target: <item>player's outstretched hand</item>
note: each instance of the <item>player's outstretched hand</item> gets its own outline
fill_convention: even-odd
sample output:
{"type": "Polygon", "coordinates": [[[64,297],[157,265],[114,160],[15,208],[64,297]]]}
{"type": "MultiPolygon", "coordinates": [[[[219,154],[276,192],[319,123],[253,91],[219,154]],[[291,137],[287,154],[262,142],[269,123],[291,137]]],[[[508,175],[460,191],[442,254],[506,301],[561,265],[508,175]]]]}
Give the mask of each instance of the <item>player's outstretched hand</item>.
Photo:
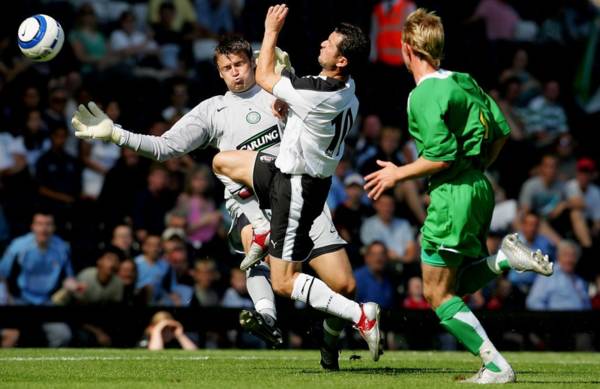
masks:
{"type": "Polygon", "coordinates": [[[265,31],[269,32],[273,32],[277,33],[280,32],[285,22],[286,17],[289,9],[288,9],[286,4],[280,4],[273,6],[269,7],[266,17],[265,22],[265,31]]]}
{"type": "Polygon", "coordinates": [[[393,188],[397,180],[397,166],[391,162],[377,160],[377,164],[383,168],[365,177],[365,184],[364,188],[368,193],[368,197],[374,200],[378,199],[382,193],[389,189],[393,188]]]}
{"type": "Polygon", "coordinates": [[[84,104],[79,105],[78,109],[74,114],[71,121],[72,124],[75,129],[75,135],[81,139],[97,139],[105,141],[110,141],[114,143],[118,143],[121,136],[121,130],[117,127],[114,126],[112,120],[93,102],[89,102],[87,108],[84,104]]]}

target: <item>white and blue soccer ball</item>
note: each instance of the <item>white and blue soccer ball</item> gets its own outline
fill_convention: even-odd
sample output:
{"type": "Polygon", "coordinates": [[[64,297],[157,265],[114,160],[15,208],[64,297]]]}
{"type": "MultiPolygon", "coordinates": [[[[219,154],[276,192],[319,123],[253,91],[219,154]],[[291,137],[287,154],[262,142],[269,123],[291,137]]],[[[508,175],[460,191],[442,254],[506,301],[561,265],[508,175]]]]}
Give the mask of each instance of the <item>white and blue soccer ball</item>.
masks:
{"type": "Polygon", "coordinates": [[[58,54],[62,47],[64,42],[64,32],[60,24],[53,18],[47,15],[42,14],[38,14],[25,19],[20,25],[18,31],[18,44],[20,49],[24,55],[34,61],[41,62],[52,60],[58,54]]]}

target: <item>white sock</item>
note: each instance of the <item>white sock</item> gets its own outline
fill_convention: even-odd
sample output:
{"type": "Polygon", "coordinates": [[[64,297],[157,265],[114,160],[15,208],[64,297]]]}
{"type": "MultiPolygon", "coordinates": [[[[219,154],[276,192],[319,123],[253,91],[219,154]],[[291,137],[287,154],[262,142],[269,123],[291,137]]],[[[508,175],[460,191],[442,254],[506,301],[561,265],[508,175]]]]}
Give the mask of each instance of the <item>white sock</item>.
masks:
{"type": "Polygon", "coordinates": [[[238,204],[244,214],[251,224],[255,233],[260,234],[267,233],[270,229],[270,223],[263,211],[260,207],[258,201],[254,195],[244,199],[238,195],[241,190],[245,188],[245,186],[238,183],[223,175],[215,174],[224,185],[229,193],[233,195],[234,199],[238,204]]]}
{"type": "Polygon", "coordinates": [[[489,256],[486,259],[488,266],[493,273],[499,274],[503,273],[504,269],[505,270],[511,269],[509,264],[507,255],[500,249],[497,254],[489,256]]]}
{"type": "Polygon", "coordinates": [[[509,364],[506,360],[498,351],[489,339],[485,339],[479,350],[479,354],[482,359],[484,365],[488,367],[490,363],[493,363],[496,367],[502,371],[505,371],[511,368],[509,364]]]}
{"type": "Polygon", "coordinates": [[[303,273],[300,273],[296,278],[291,296],[292,299],[306,303],[318,310],[326,312],[343,319],[358,323],[361,317],[362,311],[359,304],[339,294],[334,292],[322,281],[316,278],[303,273]]]}
{"type": "Polygon", "coordinates": [[[274,294],[269,279],[270,275],[270,271],[267,265],[263,262],[259,265],[248,269],[246,273],[247,283],[247,289],[257,311],[261,314],[275,320],[277,319],[274,294]]]}

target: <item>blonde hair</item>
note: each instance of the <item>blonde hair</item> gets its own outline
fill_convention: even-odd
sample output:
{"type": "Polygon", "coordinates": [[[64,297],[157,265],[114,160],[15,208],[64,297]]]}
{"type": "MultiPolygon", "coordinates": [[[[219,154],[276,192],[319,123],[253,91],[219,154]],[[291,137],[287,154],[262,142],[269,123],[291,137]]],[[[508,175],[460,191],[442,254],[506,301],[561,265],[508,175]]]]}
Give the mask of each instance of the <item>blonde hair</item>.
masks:
{"type": "Polygon", "coordinates": [[[442,22],[440,17],[433,12],[430,12],[423,8],[419,8],[408,15],[404,26],[402,36],[402,40],[404,44],[408,44],[416,54],[436,68],[439,68],[443,57],[444,41],[444,31],[442,22]]]}

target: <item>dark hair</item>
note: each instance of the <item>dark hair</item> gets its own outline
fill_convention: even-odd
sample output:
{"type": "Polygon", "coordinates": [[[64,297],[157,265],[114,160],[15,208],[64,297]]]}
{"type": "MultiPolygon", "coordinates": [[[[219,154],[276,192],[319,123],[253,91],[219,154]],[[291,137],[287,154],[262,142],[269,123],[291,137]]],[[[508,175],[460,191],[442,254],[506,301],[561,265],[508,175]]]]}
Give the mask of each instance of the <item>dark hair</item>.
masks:
{"type": "Polygon", "coordinates": [[[250,43],[240,35],[231,34],[229,35],[225,35],[220,38],[217,46],[214,51],[214,55],[213,59],[215,66],[217,63],[217,59],[219,55],[224,55],[237,54],[241,52],[245,53],[249,60],[252,60],[253,56],[252,48],[250,43]]]}
{"type": "Polygon", "coordinates": [[[334,31],[344,36],[344,37],[338,46],[339,53],[348,60],[348,65],[343,71],[344,74],[349,74],[353,68],[367,60],[370,48],[370,43],[369,39],[360,28],[348,23],[342,23],[335,27],[334,31]]]}

